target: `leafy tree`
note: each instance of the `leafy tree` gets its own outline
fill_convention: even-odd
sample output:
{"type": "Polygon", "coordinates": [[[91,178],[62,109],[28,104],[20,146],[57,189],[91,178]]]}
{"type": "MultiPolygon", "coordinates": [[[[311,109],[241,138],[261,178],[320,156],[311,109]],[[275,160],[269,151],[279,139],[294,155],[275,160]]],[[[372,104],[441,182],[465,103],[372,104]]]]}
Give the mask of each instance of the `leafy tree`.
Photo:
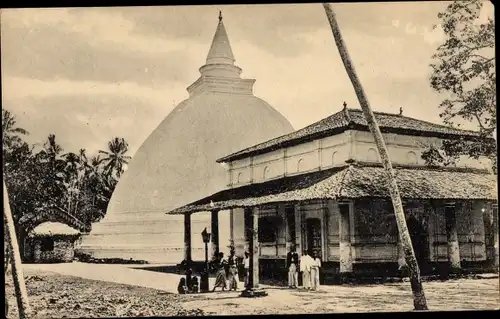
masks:
{"type": "Polygon", "coordinates": [[[123,167],[132,157],[124,155],[128,150],[128,143],[122,138],[114,137],[108,144],[108,151],[99,150],[99,153],[107,156],[101,160],[105,163],[104,169],[107,174],[114,177],[119,178],[123,172],[123,167]]]}
{"type": "Polygon", "coordinates": [[[128,144],[124,139],[116,138],[108,143],[109,152],[100,151],[105,154],[106,158],[94,157],[88,159],[84,148],[76,152],[63,153],[63,148],[57,143],[55,134],[50,134],[43,145],[43,149],[36,153],[32,152],[34,148],[24,141],[22,136],[28,134],[26,130],[17,127],[14,115],[4,109],[2,115],[4,176],[8,187],[12,213],[19,236],[27,232],[41,222],[55,216],[67,216],[70,220],[82,221],[89,229],[92,222],[96,222],[103,218],[119,177],[123,171],[123,166],[131,157],[124,155],[128,149],[128,144]]]}
{"type": "Polygon", "coordinates": [[[3,156],[6,156],[10,152],[19,147],[23,145],[24,143],[21,136],[30,134],[24,129],[20,128],[16,126],[17,123],[14,116],[8,110],[4,109],[2,111],[2,136],[3,152],[3,156]]]}
{"type": "Polygon", "coordinates": [[[481,156],[489,156],[496,165],[496,144],[492,137],[496,127],[496,81],[494,44],[495,45],[494,21],[490,18],[480,21],[480,14],[485,2],[481,0],[470,0],[466,1],[456,1],[447,6],[445,10],[438,14],[446,41],[438,47],[437,52],[433,55],[432,72],[430,79],[431,86],[434,90],[447,96],[440,105],[441,111],[440,116],[446,124],[460,126],[460,121],[472,122],[478,125],[480,137],[473,141],[457,140],[450,140],[444,141],[440,148],[432,147],[423,155],[429,164],[453,163],[459,155],[467,155],[474,158],[481,156]]]}

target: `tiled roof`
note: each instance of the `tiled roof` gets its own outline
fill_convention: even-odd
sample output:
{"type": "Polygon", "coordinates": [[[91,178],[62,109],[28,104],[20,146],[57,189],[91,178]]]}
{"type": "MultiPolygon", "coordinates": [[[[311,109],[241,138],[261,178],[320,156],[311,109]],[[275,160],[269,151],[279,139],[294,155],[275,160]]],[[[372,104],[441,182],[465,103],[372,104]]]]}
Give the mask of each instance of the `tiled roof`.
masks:
{"type": "MultiPolygon", "coordinates": [[[[497,176],[485,171],[460,169],[432,169],[425,167],[420,169],[412,168],[397,168],[394,170],[396,179],[400,193],[403,198],[413,199],[470,200],[479,199],[486,200],[497,200],[497,176]]],[[[346,198],[379,197],[389,197],[388,183],[386,181],[386,175],[383,167],[357,167],[353,166],[343,183],[341,190],[338,194],[339,197],[346,198]]]]}
{"type": "MultiPolygon", "coordinates": [[[[347,108],[313,124],[293,132],[250,147],[217,160],[217,162],[226,162],[232,160],[243,158],[253,155],[269,152],[277,149],[294,145],[307,141],[343,132],[349,128],[361,130],[368,130],[365,118],[361,109],[351,109],[347,108]]],[[[439,136],[450,137],[475,137],[480,134],[477,132],[457,129],[396,114],[392,114],[379,112],[374,112],[378,124],[382,132],[392,132],[405,133],[415,135],[439,136]]]]}
{"type": "MultiPolygon", "coordinates": [[[[354,165],[347,166],[282,178],[262,183],[248,185],[223,191],[172,211],[167,214],[181,214],[185,213],[215,210],[222,210],[239,207],[251,207],[271,203],[303,201],[316,199],[357,198],[389,198],[384,169],[380,166],[354,165]]],[[[417,167],[396,167],[395,174],[399,189],[402,197],[408,199],[440,199],[444,200],[461,199],[474,199],[497,200],[497,185],[496,176],[484,171],[465,169],[417,167]]]]}

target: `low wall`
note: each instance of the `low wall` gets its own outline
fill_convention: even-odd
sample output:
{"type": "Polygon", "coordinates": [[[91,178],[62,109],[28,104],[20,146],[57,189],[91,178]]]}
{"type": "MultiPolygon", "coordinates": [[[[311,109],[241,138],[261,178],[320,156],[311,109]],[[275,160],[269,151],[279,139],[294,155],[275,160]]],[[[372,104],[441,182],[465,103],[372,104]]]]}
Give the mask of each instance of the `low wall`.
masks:
{"type": "Polygon", "coordinates": [[[74,258],[74,239],[54,239],[54,245],[53,250],[47,251],[42,251],[41,239],[34,239],[34,263],[49,263],[68,262],[72,262],[74,258]]]}

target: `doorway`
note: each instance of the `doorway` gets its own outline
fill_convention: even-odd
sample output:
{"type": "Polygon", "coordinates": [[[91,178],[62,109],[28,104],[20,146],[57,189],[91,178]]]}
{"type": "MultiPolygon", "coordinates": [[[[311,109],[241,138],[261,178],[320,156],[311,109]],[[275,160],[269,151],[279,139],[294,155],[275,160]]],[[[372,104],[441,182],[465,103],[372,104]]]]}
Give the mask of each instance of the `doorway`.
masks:
{"type": "Polygon", "coordinates": [[[310,254],[316,254],[317,257],[322,258],[322,244],[321,223],[321,219],[317,218],[308,218],[306,221],[306,225],[307,249],[310,254]]]}
{"type": "Polygon", "coordinates": [[[428,233],[422,222],[412,215],[408,218],[407,222],[407,226],[409,231],[412,244],[417,262],[419,267],[421,271],[426,271],[428,267],[429,259],[429,250],[428,233]]]}

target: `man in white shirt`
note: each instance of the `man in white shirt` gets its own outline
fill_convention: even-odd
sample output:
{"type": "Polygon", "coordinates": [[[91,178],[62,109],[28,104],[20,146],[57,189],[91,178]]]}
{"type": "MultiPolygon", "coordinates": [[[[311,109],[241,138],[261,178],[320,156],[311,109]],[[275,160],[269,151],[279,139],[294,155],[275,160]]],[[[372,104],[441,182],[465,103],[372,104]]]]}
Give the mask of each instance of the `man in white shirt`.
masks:
{"type": "Polygon", "coordinates": [[[303,285],[304,289],[310,289],[311,287],[311,274],[312,258],[311,258],[306,250],[304,250],[300,262],[300,269],[302,273],[303,285]]]}
{"type": "Polygon", "coordinates": [[[315,290],[319,289],[320,282],[320,275],[321,261],[317,254],[313,252],[312,264],[311,269],[311,285],[313,290],[315,290]]]}

